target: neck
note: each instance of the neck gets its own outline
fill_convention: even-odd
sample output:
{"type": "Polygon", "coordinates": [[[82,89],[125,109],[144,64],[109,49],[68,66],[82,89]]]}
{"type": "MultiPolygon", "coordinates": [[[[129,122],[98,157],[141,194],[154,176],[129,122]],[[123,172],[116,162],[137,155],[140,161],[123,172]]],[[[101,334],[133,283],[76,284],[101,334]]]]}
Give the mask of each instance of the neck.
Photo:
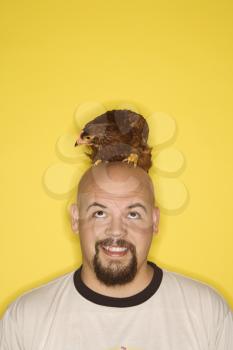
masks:
{"type": "Polygon", "coordinates": [[[96,276],[92,268],[88,267],[90,266],[84,262],[83,263],[81,273],[81,278],[84,284],[91,289],[96,292],[100,294],[112,297],[116,297],[121,298],[128,297],[136,294],[140,292],[148,286],[151,281],[153,277],[154,271],[153,267],[151,266],[145,261],[138,269],[136,274],[133,280],[123,285],[107,286],[99,281],[96,276]]]}

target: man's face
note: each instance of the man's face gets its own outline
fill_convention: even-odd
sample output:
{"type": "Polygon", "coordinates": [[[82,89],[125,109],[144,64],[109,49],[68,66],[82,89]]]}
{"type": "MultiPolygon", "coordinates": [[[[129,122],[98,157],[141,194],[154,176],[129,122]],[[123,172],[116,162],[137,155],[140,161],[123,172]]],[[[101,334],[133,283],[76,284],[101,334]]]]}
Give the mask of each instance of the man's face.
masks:
{"type": "Polygon", "coordinates": [[[98,280],[108,286],[121,285],[132,281],[141,265],[146,262],[152,239],[158,219],[158,208],[153,207],[152,195],[148,184],[144,183],[143,172],[125,168],[121,169],[125,174],[120,173],[120,178],[115,169],[115,173],[107,173],[106,169],[102,167],[99,172],[92,173],[92,178],[88,180],[80,190],[78,204],[78,229],[80,237],[80,241],[83,257],[83,264],[88,265],[90,269],[94,271],[98,280]]]}

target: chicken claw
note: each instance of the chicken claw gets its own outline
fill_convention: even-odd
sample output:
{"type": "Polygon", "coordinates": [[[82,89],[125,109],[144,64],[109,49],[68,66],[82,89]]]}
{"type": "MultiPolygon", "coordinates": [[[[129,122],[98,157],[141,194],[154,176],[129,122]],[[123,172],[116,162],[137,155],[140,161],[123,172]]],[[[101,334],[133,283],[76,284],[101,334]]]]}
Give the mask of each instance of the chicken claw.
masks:
{"type": "Polygon", "coordinates": [[[129,163],[127,164],[133,163],[135,168],[137,165],[138,159],[138,155],[135,153],[130,153],[130,155],[122,161],[125,162],[129,163]]]}
{"type": "Polygon", "coordinates": [[[98,161],[97,159],[93,165],[96,166],[103,161],[100,159],[98,159],[98,161]]]}

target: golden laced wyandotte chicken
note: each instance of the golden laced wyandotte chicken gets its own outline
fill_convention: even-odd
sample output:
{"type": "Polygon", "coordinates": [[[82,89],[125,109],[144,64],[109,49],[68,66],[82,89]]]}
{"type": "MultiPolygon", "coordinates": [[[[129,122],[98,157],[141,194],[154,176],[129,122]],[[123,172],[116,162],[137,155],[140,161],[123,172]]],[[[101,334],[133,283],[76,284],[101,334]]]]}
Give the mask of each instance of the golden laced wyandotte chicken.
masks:
{"type": "Polygon", "coordinates": [[[151,159],[151,148],[147,144],[149,130],[147,122],[143,116],[130,110],[112,110],[106,112],[87,123],[82,130],[74,146],[83,145],[88,145],[91,149],[91,153],[87,155],[91,158],[93,164],[96,165],[101,162],[121,161],[141,167],[142,167],[147,173],[152,164],[151,159]]]}

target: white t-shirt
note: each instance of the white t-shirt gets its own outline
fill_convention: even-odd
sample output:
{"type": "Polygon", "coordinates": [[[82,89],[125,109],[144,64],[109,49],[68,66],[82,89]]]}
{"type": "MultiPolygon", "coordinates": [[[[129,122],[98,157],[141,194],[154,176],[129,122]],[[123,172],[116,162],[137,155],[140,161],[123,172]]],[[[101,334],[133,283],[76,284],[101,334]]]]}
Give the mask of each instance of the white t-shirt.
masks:
{"type": "Polygon", "coordinates": [[[233,350],[233,315],[224,299],[211,287],[205,284],[170,271],[160,269],[155,263],[147,261],[154,269],[154,275],[149,285],[140,292],[132,296],[124,298],[109,297],[95,292],[86,286],[81,279],[81,265],[78,270],[71,272],[26,293],[17,299],[10,305],[1,321],[0,334],[0,350],[7,350],[233,350]]]}

